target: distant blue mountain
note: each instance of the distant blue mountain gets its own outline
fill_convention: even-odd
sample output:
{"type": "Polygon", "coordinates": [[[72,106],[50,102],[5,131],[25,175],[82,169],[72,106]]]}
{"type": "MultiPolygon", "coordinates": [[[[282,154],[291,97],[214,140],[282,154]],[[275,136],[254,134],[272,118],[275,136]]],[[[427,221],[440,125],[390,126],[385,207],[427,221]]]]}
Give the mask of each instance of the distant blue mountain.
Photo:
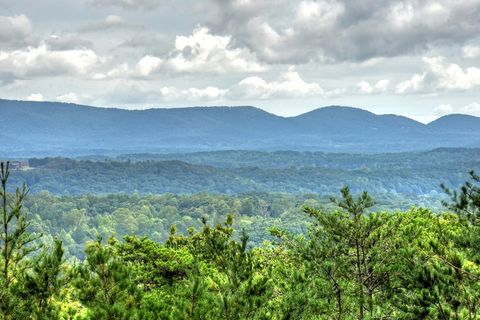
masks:
{"type": "Polygon", "coordinates": [[[202,107],[138,110],[134,111],[110,108],[103,108],[52,102],[35,102],[0,100],[0,156],[32,156],[55,155],[113,154],[144,152],[179,152],[236,149],[265,150],[310,150],[330,152],[344,152],[377,153],[422,150],[443,147],[480,147],[480,118],[466,115],[448,115],[426,125],[405,117],[390,115],[377,115],[361,109],[337,106],[323,107],[295,117],[280,117],[254,107],[202,107]]]}
{"type": "Polygon", "coordinates": [[[428,124],[428,126],[435,129],[440,130],[444,132],[459,133],[468,133],[466,134],[474,133],[472,134],[478,133],[480,124],[479,121],[480,118],[462,114],[452,114],[440,118],[428,124]]]}

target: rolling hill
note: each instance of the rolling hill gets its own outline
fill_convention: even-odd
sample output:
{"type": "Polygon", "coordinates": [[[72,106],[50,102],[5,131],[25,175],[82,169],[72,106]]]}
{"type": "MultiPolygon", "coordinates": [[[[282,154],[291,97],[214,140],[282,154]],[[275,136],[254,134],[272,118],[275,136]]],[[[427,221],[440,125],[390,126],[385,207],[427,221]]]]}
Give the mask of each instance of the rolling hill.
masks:
{"type": "Polygon", "coordinates": [[[448,115],[426,125],[405,117],[390,115],[379,115],[357,108],[334,106],[320,108],[295,117],[280,117],[254,107],[200,107],[138,110],[134,111],[110,108],[103,108],[61,103],[0,100],[0,138],[2,142],[0,157],[15,157],[54,155],[73,156],[89,154],[113,154],[148,152],[180,152],[237,149],[260,150],[308,150],[330,152],[378,153],[423,150],[441,147],[480,147],[480,118],[466,115],[448,115]]]}

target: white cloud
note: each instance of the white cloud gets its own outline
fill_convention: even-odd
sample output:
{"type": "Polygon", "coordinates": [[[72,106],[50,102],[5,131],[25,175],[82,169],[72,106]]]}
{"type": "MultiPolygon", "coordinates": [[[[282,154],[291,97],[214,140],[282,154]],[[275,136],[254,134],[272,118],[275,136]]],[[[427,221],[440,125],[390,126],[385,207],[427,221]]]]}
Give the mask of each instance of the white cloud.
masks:
{"type": "Polygon", "coordinates": [[[420,93],[443,91],[463,91],[473,89],[480,86],[480,69],[476,67],[471,67],[463,68],[457,64],[447,62],[445,58],[440,56],[438,57],[424,57],[422,60],[424,64],[424,72],[421,74],[414,74],[411,79],[401,82],[396,87],[396,93],[401,94],[415,93],[422,92],[420,93]]]}
{"type": "Polygon", "coordinates": [[[147,76],[153,73],[159,69],[162,66],[163,60],[157,57],[149,55],[147,55],[140,59],[135,68],[137,72],[140,76],[147,76]]]}
{"type": "Polygon", "coordinates": [[[140,59],[135,68],[140,76],[147,76],[160,71],[166,71],[176,73],[211,73],[218,74],[234,72],[255,72],[264,71],[265,67],[259,64],[256,59],[247,49],[233,48],[231,42],[231,37],[227,36],[219,36],[211,34],[207,28],[200,27],[193,30],[192,36],[176,36],[175,49],[165,58],[147,55],[140,59]]]}
{"type": "Polygon", "coordinates": [[[10,16],[0,16],[0,39],[3,40],[6,36],[11,37],[12,33],[16,36],[23,36],[23,37],[27,36],[31,33],[32,29],[31,23],[29,19],[25,15],[21,14],[22,15],[10,16]]]}
{"type": "Polygon", "coordinates": [[[224,97],[228,90],[222,89],[215,87],[210,86],[210,87],[205,88],[203,89],[191,88],[187,90],[183,90],[181,91],[181,95],[189,100],[218,100],[224,97]]]}
{"type": "Polygon", "coordinates": [[[2,48],[9,47],[20,47],[31,43],[32,39],[32,26],[30,21],[26,15],[20,14],[22,15],[8,16],[0,16],[0,41],[2,48]]]}
{"type": "Polygon", "coordinates": [[[480,46],[476,46],[468,45],[463,47],[463,56],[466,58],[480,58],[480,46]]]}
{"type": "Polygon", "coordinates": [[[292,67],[286,73],[282,74],[278,80],[269,82],[260,77],[254,76],[245,78],[236,86],[232,90],[232,95],[242,97],[263,99],[285,97],[285,98],[314,96],[319,95],[323,95],[324,91],[318,83],[306,83],[292,67]]]}
{"type": "Polygon", "coordinates": [[[44,98],[42,94],[38,93],[33,93],[31,94],[25,98],[28,101],[44,101],[44,98]]]}
{"type": "Polygon", "coordinates": [[[120,78],[125,78],[131,75],[132,73],[127,63],[121,63],[123,64],[117,66],[110,70],[105,73],[96,73],[92,75],[92,79],[95,80],[108,80],[120,78]]]}
{"type": "Polygon", "coordinates": [[[447,63],[443,57],[436,57],[434,58],[425,58],[423,59],[427,66],[428,70],[437,82],[437,86],[439,89],[454,90],[467,90],[480,85],[480,69],[475,67],[470,67],[463,69],[457,64],[451,63],[447,63]]]}
{"type": "Polygon", "coordinates": [[[115,15],[108,15],[104,20],[105,25],[110,26],[116,26],[125,24],[125,22],[123,18],[119,16],[115,15]]]}
{"type": "Polygon", "coordinates": [[[365,94],[375,94],[382,93],[386,92],[390,84],[390,81],[386,79],[382,79],[384,80],[380,80],[374,84],[373,85],[366,81],[362,81],[356,84],[360,93],[365,94]]]}
{"type": "Polygon", "coordinates": [[[106,97],[107,100],[124,105],[135,105],[149,103],[153,101],[158,102],[179,103],[183,104],[187,102],[191,102],[193,103],[218,101],[222,100],[228,93],[228,89],[224,89],[212,86],[201,88],[192,87],[190,88],[184,89],[173,86],[165,86],[157,88],[136,85],[136,82],[128,81],[125,83],[120,83],[109,92],[106,97]]]}
{"type": "Polygon", "coordinates": [[[453,113],[454,109],[453,108],[450,104],[443,104],[434,108],[434,112],[436,115],[441,116],[453,113]]]}
{"type": "Polygon", "coordinates": [[[343,96],[344,96],[347,94],[348,90],[347,88],[336,88],[329,90],[325,91],[323,95],[328,98],[337,98],[343,96]]]}
{"type": "MultiPolygon", "coordinates": [[[[292,66],[287,71],[280,75],[278,79],[269,81],[257,76],[246,77],[235,85],[228,87],[222,87],[211,86],[200,88],[195,87],[184,89],[173,86],[165,86],[158,88],[153,88],[149,89],[150,85],[146,87],[137,85],[135,80],[127,80],[127,83],[117,86],[110,96],[116,99],[123,99],[130,103],[142,103],[146,101],[185,102],[185,101],[196,102],[204,102],[245,99],[294,98],[302,98],[315,96],[330,97],[337,96],[345,93],[345,89],[326,91],[317,83],[313,82],[307,82],[300,77],[299,73],[295,71],[292,66]]],[[[149,70],[150,65],[145,61],[145,70],[149,70]]],[[[156,60],[151,60],[154,65],[156,60]]],[[[379,81],[381,87],[383,82],[379,81]]]]}
{"type": "Polygon", "coordinates": [[[476,116],[480,117],[480,103],[474,102],[470,104],[465,106],[461,109],[461,112],[467,114],[476,116]]]}
{"type": "Polygon", "coordinates": [[[79,75],[83,75],[90,71],[94,65],[101,60],[92,50],[82,49],[59,51],[53,51],[48,49],[45,44],[35,48],[31,47],[25,50],[4,51],[0,51],[0,74],[8,75],[12,78],[24,78],[61,75],[66,74],[79,75]]]}
{"type": "Polygon", "coordinates": [[[78,95],[72,92],[58,96],[56,99],[57,101],[69,103],[79,103],[80,101],[78,95]]]}
{"type": "Polygon", "coordinates": [[[321,0],[319,1],[301,1],[297,8],[294,23],[297,27],[308,28],[319,28],[333,27],[337,21],[345,12],[345,5],[338,1],[329,1],[321,0]]]}
{"type": "Polygon", "coordinates": [[[418,92],[422,90],[424,88],[425,74],[414,74],[411,79],[401,82],[396,86],[396,93],[399,94],[405,94],[418,92]]]}
{"type": "Polygon", "coordinates": [[[389,18],[392,23],[394,27],[399,29],[406,28],[411,23],[415,16],[415,12],[412,3],[400,2],[393,5],[389,18]]]}
{"type": "Polygon", "coordinates": [[[167,87],[162,87],[158,92],[159,97],[164,101],[191,101],[195,102],[202,101],[214,101],[222,99],[226,94],[228,90],[215,87],[211,86],[204,88],[196,88],[194,87],[186,89],[181,89],[171,86],[167,87]]]}

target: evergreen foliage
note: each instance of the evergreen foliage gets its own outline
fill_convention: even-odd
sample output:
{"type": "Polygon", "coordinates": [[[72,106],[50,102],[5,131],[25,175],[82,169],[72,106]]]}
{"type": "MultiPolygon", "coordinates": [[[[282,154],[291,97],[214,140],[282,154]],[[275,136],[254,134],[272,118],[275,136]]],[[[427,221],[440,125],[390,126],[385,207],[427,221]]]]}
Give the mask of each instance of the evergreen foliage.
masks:
{"type": "Polygon", "coordinates": [[[38,237],[28,231],[29,222],[23,210],[23,203],[28,192],[26,186],[16,189],[13,195],[8,193],[7,186],[10,173],[9,162],[5,163],[1,162],[0,167],[0,178],[1,184],[0,195],[1,199],[2,229],[0,240],[1,247],[0,302],[0,319],[56,319],[58,315],[58,309],[54,300],[60,289],[61,268],[63,261],[63,249],[60,241],[55,241],[54,247],[51,253],[46,249],[39,255],[34,255],[39,248],[36,242],[38,237]]]}
{"type": "Polygon", "coordinates": [[[86,260],[74,270],[74,279],[73,284],[77,291],[79,301],[88,308],[87,318],[92,319],[103,319],[107,320],[120,319],[137,319],[141,296],[141,290],[133,280],[133,275],[132,268],[121,259],[115,252],[113,244],[116,240],[112,239],[105,246],[99,238],[98,241],[89,243],[86,248],[86,260]]]}
{"type": "MultiPolygon", "coordinates": [[[[305,205],[302,214],[308,229],[300,233],[278,228],[270,229],[274,241],[252,246],[246,231],[235,232],[234,215],[223,215],[223,222],[211,224],[204,217],[199,227],[180,232],[174,224],[164,242],[131,235],[119,239],[112,237],[105,243],[100,238],[87,244],[84,258],[65,260],[62,243],[55,239],[51,248],[38,249],[39,238],[30,230],[34,227],[22,208],[28,189],[18,189],[13,195],[8,192],[9,165],[1,164],[0,169],[2,207],[0,319],[179,319],[183,320],[344,319],[480,319],[480,246],[477,214],[480,210],[478,200],[478,176],[472,173],[473,182],[468,182],[456,192],[445,188],[453,203],[446,203],[451,212],[435,213],[422,207],[396,212],[374,211],[374,201],[366,191],[355,198],[348,187],[341,188],[341,198],[331,198],[334,207],[305,205]]],[[[84,211],[77,209],[75,223],[81,228],[84,211]]],[[[250,210],[247,202],[237,204],[238,210],[250,210]]]]}

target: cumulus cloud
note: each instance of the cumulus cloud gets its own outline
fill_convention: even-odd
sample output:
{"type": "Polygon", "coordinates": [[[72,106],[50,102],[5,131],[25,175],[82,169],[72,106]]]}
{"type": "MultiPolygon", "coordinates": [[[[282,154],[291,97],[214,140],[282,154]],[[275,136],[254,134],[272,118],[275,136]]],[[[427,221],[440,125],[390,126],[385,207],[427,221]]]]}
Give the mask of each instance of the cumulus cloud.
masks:
{"type": "Polygon", "coordinates": [[[480,117],[480,103],[474,102],[472,103],[467,105],[463,107],[462,106],[461,112],[467,114],[476,116],[480,117]]]}
{"type": "Polygon", "coordinates": [[[290,68],[287,72],[283,73],[278,80],[273,81],[269,81],[257,76],[248,77],[244,79],[237,85],[233,88],[231,94],[234,96],[260,99],[277,98],[307,97],[310,96],[323,95],[325,92],[319,84],[313,82],[311,83],[305,82],[293,68],[290,68]]]}
{"type": "Polygon", "coordinates": [[[272,0],[251,1],[247,0],[212,0],[218,10],[205,22],[216,32],[223,32],[232,35],[238,45],[247,46],[262,59],[269,62],[295,63],[321,59],[340,61],[362,61],[377,57],[391,57],[408,54],[414,54],[428,50],[432,46],[441,45],[462,44],[466,41],[477,37],[480,26],[480,4],[476,1],[428,0],[424,1],[416,0],[359,1],[339,0],[306,0],[302,1],[272,0]]]}
{"type": "Polygon", "coordinates": [[[163,60],[157,57],[149,55],[147,55],[142,58],[139,61],[136,65],[136,70],[138,74],[142,76],[146,76],[150,75],[156,71],[162,66],[163,62],[163,60]]]}
{"type": "Polygon", "coordinates": [[[397,94],[401,94],[416,93],[421,91],[424,90],[426,74],[414,74],[411,78],[411,79],[400,82],[396,87],[396,92],[397,94]]]}
{"type": "Polygon", "coordinates": [[[95,80],[108,80],[120,78],[124,78],[128,77],[132,75],[132,73],[127,63],[122,63],[122,64],[115,67],[111,69],[105,73],[95,73],[92,75],[92,79],[95,80]]]}
{"type": "Polygon", "coordinates": [[[436,115],[441,116],[453,113],[454,109],[453,109],[452,105],[448,104],[443,104],[434,108],[434,110],[433,110],[436,115]]]}
{"type": "Polygon", "coordinates": [[[123,104],[140,104],[151,103],[152,101],[159,102],[168,102],[185,103],[186,101],[191,102],[207,102],[218,101],[224,98],[228,93],[228,89],[224,89],[212,86],[201,88],[194,87],[185,89],[178,88],[174,86],[165,86],[158,88],[152,88],[138,85],[134,82],[128,82],[118,85],[109,92],[107,99],[123,104]]]}
{"type": "Polygon", "coordinates": [[[0,16],[0,41],[2,49],[9,48],[17,48],[28,45],[32,44],[33,42],[32,26],[30,21],[27,16],[23,15],[7,16],[0,16]]]}
{"type": "Polygon", "coordinates": [[[399,83],[396,87],[396,93],[403,94],[421,92],[450,91],[463,91],[472,89],[480,86],[480,69],[476,67],[471,67],[463,68],[457,64],[447,62],[444,57],[423,57],[424,71],[422,74],[414,74],[411,79],[399,83]]]}
{"type": "Polygon", "coordinates": [[[437,57],[433,58],[424,58],[424,62],[427,64],[427,68],[430,74],[435,78],[439,89],[454,90],[467,90],[480,85],[480,69],[475,67],[469,67],[464,69],[457,64],[449,63],[442,57],[437,57]]]}
{"type": "Polygon", "coordinates": [[[191,88],[183,89],[172,86],[165,86],[153,89],[143,86],[137,85],[135,81],[129,81],[118,86],[113,90],[109,96],[117,101],[124,101],[129,104],[136,103],[144,103],[150,101],[175,102],[201,102],[222,101],[225,99],[258,99],[281,98],[299,98],[315,96],[326,96],[338,94],[340,92],[326,91],[317,83],[304,81],[300,76],[292,67],[288,71],[280,75],[278,79],[272,81],[268,81],[258,76],[253,76],[245,78],[235,85],[229,87],[221,88],[214,86],[210,86],[202,88],[191,88]]]}
{"type": "Polygon", "coordinates": [[[72,103],[79,103],[80,101],[78,95],[72,92],[64,94],[63,94],[57,97],[56,100],[61,102],[72,103]]]}
{"type": "Polygon", "coordinates": [[[480,46],[479,46],[468,45],[463,47],[463,56],[466,58],[480,58],[480,46]]]}
{"type": "Polygon", "coordinates": [[[227,90],[226,89],[222,89],[215,87],[210,86],[202,89],[192,88],[187,89],[189,90],[182,90],[181,92],[181,96],[185,96],[188,100],[218,100],[224,97],[227,92],[227,90]]]}
{"type": "Polygon", "coordinates": [[[211,34],[207,28],[200,27],[193,30],[192,35],[186,36],[177,36],[175,42],[175,49],[169,53],[166,57],[158,57],[150,55],[145,56],[139,60],[135,68],[138,75],[143,76],[148,76],[161,71],[167,71],[175,73],[208,73],[220,74],[230,72],[257,72],[264,71],[266,68],[257,62],[255,56],[250,53],[247,49],[233,48],[230,36],[220,36],[211,34]]]}
{"type": "Polygon", "coordinates": [[[157,93],[158,97],[163,101],[190,101],[194,102],[201,101],[215,101],[221,99],[225,96],[228,91],[227,89],[222,89],[215,87],[211,86],[204,88],[196,88],[180,89],[172,86],[160,88],[157,93]]]}
{"type": "Polygon", "coordinates": [[[100,58],[91,50],[84,49],[59,51],[49,50],[45,44],[35,48],[30,47],[24,50],[0,51],[0,73],[4,81],[8,78],[16,79],[17,78],[27,78],[49,76],[54,76],[67,74],[76,75],[83,75],[90,71],[94,65],[100,61],[100,58]]]}
{"type": "Polygon", "coordinates": [[[370,83],[366,81],[362,81],[358,83],[357,82],[358,91],[363,94],[377,94],[386,92],[389,86],[390,82],[389,80],[385,79],[381,80],[380,80],[374,84],[370,84],[370,83]]]}
{"type": "Polygon", "coordinates": [[[31,94],[25,98],[25,100],[30,101],[44,101],[44,98],[42,94],[38,93],[33,93],[31,94]]]}

